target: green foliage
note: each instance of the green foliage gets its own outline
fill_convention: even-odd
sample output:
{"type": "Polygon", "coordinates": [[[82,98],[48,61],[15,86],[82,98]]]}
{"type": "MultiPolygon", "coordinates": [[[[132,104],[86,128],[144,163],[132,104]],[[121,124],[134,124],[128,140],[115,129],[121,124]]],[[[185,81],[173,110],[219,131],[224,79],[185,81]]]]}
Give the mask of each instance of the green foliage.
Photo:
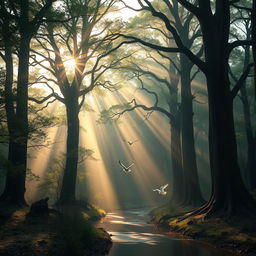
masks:
{"type": "MultiPolygon", "coordinates": [[[[55,201],[57,201],[59,197],[61,188],[63,175],[65,166],[66,154],[62,153],[58,156],[52,159],[49,167],[42,181],[39,185],[39,190],[43,195],[48,194],[50,198],[51,198],[55,201]]],[[[79,147],[79,149],[78,156],[79,154],[78,164],[79,164],[88,159],[95,160],[97,159],[93,157],[94,151],[90,149],[82,148],[84,147],[79,147]]],[[[78,173],[78,181],[84,179],[85,177],[84,175],[79,172],[78,173]]]]}
{"type": "Polygon", "coordinates": [[[44,194],[49,194],[51,199],[52,198],[57,201],[59,197],[61,187],[61,183],[63,175],[65,159],[65,155],[63,153],[59,155],[59,156],[52,159],[50,166],[46,173],[45,177],[44,177],[42,182],[39,186],[39,190],[44,194]]]}
{"type": "Polygon", "coordinates": [[[30,170],[32,169],[27,168],[26,175],[26,180],[29,181],[39,181],[40,180],[40,176],[37,175],[30,170]]]}
{"type": "Polygon", "coordinates": [[[78,160],[79,158],[78,163],[79,164],[83,162],[83,161],[88,159],[92,160],[96,160],[96,158],[94,158],[93,153],[94,155],[94,151],[90,149],[87,149],[83,147],[79,147],[78,152],[78,157],[79,155],[78,160]]]}
{"type": "Polygon", "coordinates": [[[83,103],[82,107],[81,107],[80,111],[92,112],[96,112],[95,111],[93,108],[93,107],[86,103],[83,103]]]}
{"type": "Polygon", "coordinates": [[[118,121],[119,113],[120,113],[125,110],[131,108],[131,105],[129,103],[125,103],[123,104],[119,104],[111,106],[109,109],[105,109],[100,112],[100,117],[97,121],[98,124],[102,124],[107,123],[112,124],[110,123],[116,122],[118,121]]]}

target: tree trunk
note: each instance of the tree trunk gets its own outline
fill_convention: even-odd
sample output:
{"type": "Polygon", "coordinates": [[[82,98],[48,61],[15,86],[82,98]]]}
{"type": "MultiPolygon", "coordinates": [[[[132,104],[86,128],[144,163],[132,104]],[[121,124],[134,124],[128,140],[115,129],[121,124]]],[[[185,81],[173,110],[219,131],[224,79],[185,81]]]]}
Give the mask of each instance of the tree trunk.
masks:
{"type": "MultiPolygon", "coordinates": [[[[169,107],[169,111],[173,116],[173,120],[170,120],[171,142],[171,150],[172,176],[172,182],[171,186],[172,192],[170,202],[176,204],[180,204],[181,200],[183,196],[183,180],[182,157],[181,147],[180,114],[180,109],[178,101],[178,85],[180,76],[179,76],[172,63],[170,61],[169,66],[169,77],[170,83],[168,88],[169,90],[169,98],[168,103],[169,107]]],[[[177,55],[170,55],[173,59],[177,58],[177,55]]]]}
{"type": "Polygon", "coordinates": [[[62,205],[73,203],[75,200],[76,184],[77,170],[78,158],[79,136],[79,118],[78,116],[79,112],[78,97],[74,87],[70,87],[69,93],[67,97],[65,107],[66,105],[67,121],[67,133],[66,156],[66,160],[63,179],[61,191],[59,201],[58,203],[62,205]]]}
{"type": "Polygon", "coordinates": [[[235,134],[233,112],[233,102],[230,90],[230,86],[228,74],[228,63],[229,53],[228,48],[229,22],[229,9],[224,2],[220,13],[208,18],[201,24],[202,28],[205,50],[205,55],[207,66],[207,70],[206,74],[207,82],[209,104],[210,130],[209,134],[211,137],[209,138],[211,147],[210,152],[212,177],[213,179],[212,195],[210,201],[195,213],[206,213],[206,216],[220,216],[224,217],[243,216],[248,216],[254,214],[254,202],[245,187],[242,180],[238,163],[236,138],[235,134]]]}
{"type": "MultiPolygon", "coordinates": [[[[256,188],[256,146],[255,139],[253,134],[253,130],[252,126],[251,117],[250,105],[248,99],[247,90],[245,84],[241,87],[240,91],[241,93],[241,98],[243,106],[244,119],[246,136],[247,142],[247,170],[246,170],[249,174],[249,183],[250,189],[252,189],[256,188]]],[[[249,46],[246,46],[245,51],[244,69],[246,69],[250,61],[250,50],[249,46]]]]}
{"type": "Polygon", "coordinates": [[[178,120],[176,120],[170,124],[171,130],[171,150],[172,170],[172,182],[171,189],[172,187],[171,203],[180,204],[181,201],[183,196],[183,187],[184,189],[183,182],[182,161],[181,151],[181,147],[180,130],[179,118],[175,118],[178,120]]]}
{"type": "Polygon", "coordinates": [[[182,152],[182,163],[184,175],[184,194],[183,203],[184,205],[201,206],[205,201],[202,196],[199,181],[196,159],[196,155],[194,141],[193,116],[193,98],[191,92],[191,83],[190,79],[191,75],[191,70],[193,65],[190,61],[185,55],[181,54],[180,58],[181,64],[181,114],[182,152]]]}
{"type": "Polygon", "coordinates": [[[256,103],[256,0],[253,0],[253,3],[251,15],[252,31],[252,36],[251,36],[253,43],[254,41],[252,48],[253,57],[254,63],[254,85],[255,101],[256,103]]]}
{"type": "MultiPolygon", "coordinates": [[[[27,162],[27,152],[28,130],[28,83],[29,61],[29,53],[31,37],[25,33],[25,25],[23,33],[21,33],[18,58],[19,58],[18,69],[17,95],[16,114],[14,112],[12,98],[12,93],[11,74],[8,74],[8,83],[7,88],[8,99],[6,103],[6,111],[8,119],[8,127],[10,140],[9,141],[9,149],[8,156],[9,164],[7,172],[5,188],[0,200],[6,200],[14,204],[22,205],[26,204],[24,196],[25,192],[25,185],[27,162]]],[[[9,52],[7,65],[10,67],[11,52],[9,52]]]]}

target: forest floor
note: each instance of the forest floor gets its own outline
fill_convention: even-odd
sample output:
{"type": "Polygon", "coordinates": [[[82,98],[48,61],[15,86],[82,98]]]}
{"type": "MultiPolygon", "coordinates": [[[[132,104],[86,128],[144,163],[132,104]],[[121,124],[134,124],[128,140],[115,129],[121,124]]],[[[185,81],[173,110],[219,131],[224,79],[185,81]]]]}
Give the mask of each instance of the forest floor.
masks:
{"type": "Polygon", "coordinates": [[[150,216],[152,217],[152,222],[155,223],[160,230],[170,235],[180,235],[189,237],[193,239],[212,244],[216,247],[230,252],[234,255],[256,256],[256,224],[246,220],[242,222],[229,221],[219,218],[211,218],[206,220],[199,215],[187,218],[179,222],[178,216],[194,209],[191,207],[184,208],[175,206],[165,205],[167,206],[160,207],[150,212],[150,216]]]}
{"type": "MultiPolygon", "coordinates": [[[[1,227],[0,232],[0,256],[60,256],[67,255],[78,256],[83,255],[87,256],[94,255],[105,255],[110,249],[112,245],[111,239],[108,233],[102,229],[95,228],[90,220],[92,215],[94,220],[97,218],[95,209],[92,211],[82,212],[81,216],[67,216],[56,214],[57,211],[50,211],[49,216],[41,217],[28,217],[27,214],[29,210],[28,208],[20,209],[14,210],[11,215],[5,218],[0,218],[0,223],[1,227]]],[[[97,213],[99,218],[103,213],[101,210],[97,213]]]]}

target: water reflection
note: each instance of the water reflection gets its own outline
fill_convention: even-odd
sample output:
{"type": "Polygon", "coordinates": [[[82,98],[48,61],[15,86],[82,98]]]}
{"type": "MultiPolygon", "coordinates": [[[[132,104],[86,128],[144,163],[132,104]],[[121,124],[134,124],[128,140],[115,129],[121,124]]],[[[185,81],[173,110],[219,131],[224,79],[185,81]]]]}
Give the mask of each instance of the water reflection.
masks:
{"type": "Polygon", "coordinates": [[[139,226],[144,227],[142,226],[148,225],[147,223],[137,220],[130,220],[130,221],[123,219],[125,220],[120,221],[122,220],[112,220],[109,222],[116,224],[126,225],[139,226]]]}
{"type": "Polygon", "coordinates": [[[122,243],[127,243],[131,244],[144,243],[152,245],[156,245],[159,241],[160,243],[160,237],[164,237],[164,235],[158,234],[147,233],[129,232],[113,232],[111,233],[113,242],[122,243]]]}
{"type": "Polygon", "coordinates": [[[200,243],[191,239],[187,239],[180,237],[175,237],[169,236],[159,233],[155,230],[153,225],[147,223],[147,213],[150,209],[145,209],[139,210],[126,211],[118,213],[109,213],[100,225],[100,226],[104,228],[112,235],[113,245],[112,249],[110,251],[109,256],[182,256],[231,256],[232,254],[218,250],[208,245],[200,243]]]}

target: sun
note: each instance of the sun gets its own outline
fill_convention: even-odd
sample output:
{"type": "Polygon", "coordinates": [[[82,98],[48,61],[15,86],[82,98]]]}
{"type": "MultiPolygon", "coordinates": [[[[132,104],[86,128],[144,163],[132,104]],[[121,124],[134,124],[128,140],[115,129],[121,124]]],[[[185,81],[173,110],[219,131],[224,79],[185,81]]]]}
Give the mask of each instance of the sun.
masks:
{"type": "Polygon", "coordinates": [[[76,68],[76,60],[72,58],[70,59],[69,59],[64,62],[66,67],[67,67],[67,68],[72,70],[76,68]]]}

